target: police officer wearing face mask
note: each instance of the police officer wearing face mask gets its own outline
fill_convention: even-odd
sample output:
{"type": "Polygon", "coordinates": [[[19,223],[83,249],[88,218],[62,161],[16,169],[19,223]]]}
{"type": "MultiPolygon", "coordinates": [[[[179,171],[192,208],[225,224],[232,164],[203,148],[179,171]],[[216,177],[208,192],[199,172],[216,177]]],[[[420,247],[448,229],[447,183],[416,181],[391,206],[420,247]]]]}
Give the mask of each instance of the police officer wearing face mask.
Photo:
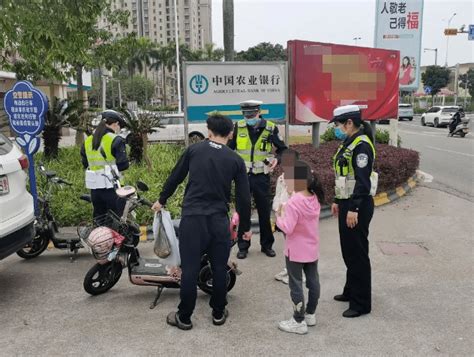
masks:
{"type": "Polygon", "coordinates": [[[343,312],[343,317],[352,318],[371,312],[371,268],[369,256],[369,244],[368,239],[369,227],[374,211],[374,202],[372,197],[375,193],[378,176],[373,170],[375,155],[374,138],[370,125],[361,119],[361,113],[359,107],[355,105],[349,105],[336,108],[331,122],[336,124],[335,133],[337,138],[343,141],[336,153],[333,160],[336,180],[335,187],[335,201],[332,206],[332,214],[338,217],[340,240],[343,258],[347,268],[346,283],[342,294],[334,297],[336,301],[349,302],[349,309],[343,312]]]}
{"type": "Polygon", "coordinates": [[[123,210],[123,202],[120,202],[115,192],[114,181],[114,176],[119,177],[121,172],[129,168],[129,163],[123,138],[117,135],[126,124],[121,114],[113,110],[107,110],[101,113],[101,120],[98,126],[92,135],[87,138],[81,150],[82,164],[86,170],[85,177],[86,188],[91,189],[91,198],[93,206],[93,217],[96,218],[107,213],[110,209],[120,216],[123,210]]]}
{"type": "MultiPolygon", "coordinates": [[[[270,177],[269,173],[275,168],[278,163],[281,153],[288,148],[280,137],[277,126],[273,122],[263,119],[260,108],[263,102],[255,100],[250,100],[239,103],[245,120],[244,118],[235,124],[233,139],[229,142],[229,147],[234,150],[242,157],[245,162],[249,180],[250,190],[254,198],[258,213],[259,220],[261,252],[272,258],[276,255],[272,247],[274,240],[270,219],[271,210],[270,177]],[[277,159],[271,154],[275,146],[277,159]]],[[[251,241],[243,239],[243,232],[239,230],[238,241],[239,251],[237,255],[238,259],[246,259],[251,241]]]]}

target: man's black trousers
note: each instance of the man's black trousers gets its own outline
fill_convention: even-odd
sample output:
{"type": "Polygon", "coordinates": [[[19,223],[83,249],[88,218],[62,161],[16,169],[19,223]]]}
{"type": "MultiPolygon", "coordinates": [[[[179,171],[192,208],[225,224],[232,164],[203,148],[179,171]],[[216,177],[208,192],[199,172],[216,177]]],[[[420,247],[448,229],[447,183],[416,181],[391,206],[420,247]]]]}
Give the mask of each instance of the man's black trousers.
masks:
{"type": "Polygon", "coordinates": [[[122,214],[125,204],[125,201],[120,199],[117,195],[114,188],[108,189],[91,189],[91,199],[93,206],[93,217],[96,218],[101,216],[107,214],[110,209],[119,216],[122,214]]]}
{"type": "MultiPolygon", "coordinates": [[[[258,214],[260,233],[260,243],[262,248],[267,249],[271,249],[274,242],[274,238],[271,226],[270,216],[271,214],[271,204],[270,181],[270,176],[265,174],[248,174],[251,195],[253,195],[258,214]]],[[[250,241],[246,241],[242,239],[243,231],[239,230],[238,243],[239,250],[248,250],[250,246],[250,241]]]]}
{"type": "Polygon", "coordinates": [[[346,281],[343,294],[349,298],[350,302],[349,307],[354,310],[363,313],[369,313],[371,310],[371,266],[369,256],[369,244],[368,239],[370,222],[373,216],[374,210],[374,204],[373,199],[370,195],[362,203],[359,208],[358,217],[358,224],[352,229],[347,226],[346,221],[349,205],[349,200],[341,200],[339,204],[339,228],[341,249],[344,261],[347,268],[346,281]]]}
{"type": "Polygon", "coordinates": [[[180,294],[181,301],[178,307],[179,316],[181,321],[188,324],[195,307],[197,294],[197,285],[198,277],[201,267],[201,257],[206,252],[209,256],[211,264],[213,276],[213,293],[209,303],[216,316],[222,315],[227,304],[227,265],[229,257],[231,245],[229,223],[229,219],[226,213],[204,216],[184,216],[180,222],[179,233],[179,247],[181,259],[181,266],[182,272],[180,294]]]}

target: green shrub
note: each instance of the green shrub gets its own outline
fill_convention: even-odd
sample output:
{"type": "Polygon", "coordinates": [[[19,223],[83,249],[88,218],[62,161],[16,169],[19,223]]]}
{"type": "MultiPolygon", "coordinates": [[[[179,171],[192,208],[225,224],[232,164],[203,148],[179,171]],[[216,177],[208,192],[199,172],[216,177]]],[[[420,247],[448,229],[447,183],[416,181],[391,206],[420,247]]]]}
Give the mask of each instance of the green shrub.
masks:
{"type": "Polygon", "coordinates": [[[321,141],[323,142],[327,142],[331,141],[336,140],[335,131],[334,127],[332,126],[330,127],[328,127],[326,131],[321,135],[321,141]]]}
{"type": "MultiPolygon", "coordinates": [[[[66,186],[55,190],[51,204],[52,210],[56,219],[61,226],[74,226],[83,221],[90,221],[92,216],[92,206],[79,199],[80,194],[87,193],[84,183],[84,170],[81,163],[80,150],[76,146],[75,147],[61,148],[57,159],[43,162],[47,169],[55,171],[58,175],[72,183],[71,187],[66,186]]],[[[150,145],[149,150],[150,157],[154,168],[150,171],[145,164],[132,164],[124,174],[123,184],[135,185],[137,179],[146,182],[150,190],[143,195],[152,202],[156,201],[164,183],[183,151],[182,147],[174,145],[150,145]]],[[[177,190],[173,197],[168,201],[167,208],[174,217],[180,214],[185,185],[183,183],[177,190]]],[[[138,223],[146,225],[152,222],[153,212],[144,206],[136,211],[138,223]]],[[[43,154],[39,153],[36,158],[37,162],[44,160],[43,154]]],[[[41,192],[44,182],[39,178],[39,191],[41,192]]]]}

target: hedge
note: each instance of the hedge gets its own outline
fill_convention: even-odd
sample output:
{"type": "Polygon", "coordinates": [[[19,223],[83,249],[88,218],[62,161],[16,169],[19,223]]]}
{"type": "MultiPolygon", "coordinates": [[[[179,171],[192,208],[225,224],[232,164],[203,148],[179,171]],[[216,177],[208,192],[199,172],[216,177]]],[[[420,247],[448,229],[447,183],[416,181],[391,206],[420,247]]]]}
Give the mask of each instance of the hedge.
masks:
{"type": "MultiPolygon", "coordinates": [[[[379,174],[378,192],[384,192],[403,184],[416,173],[416,171],[419,166],[419,156],[418,152],[412,150],[399,148],[383,144],[376,144],[376,152],[375,169],[379,174]]],[[[305,144],[293,145],[290,147],[300,153],[300,159],[306,161],[317,174],[322,183],[326,197],[326,203],[332,202],[334,197],[334,174],[332,166],[332,158],[336,151],[341,141],[331,141],[322,144],[317,150],[310,144],[305,144]]],[[[281,166],[275,170],[272,176],[272,187],[274,187],[277,178],[281,173],[281,166]]]]}
{"type": "MultiPolygon", "coordinates": [[[[79,199],[80,194],[89,193],[84,184],[84,171],[82,167],[79,148],[75,147],[60,148],[58,159],[44,162],[48,170],[53,170],[61,177],[66,179],[72,183],[71,187],[65,186],[54,191],[51,205],[54,216],[61,226],[74,226],[83,221],[91,221],[92,213],[92,208],[90,204],[79,199]]],[[[124,173],[124,184],[134,185],[138,179],[148,184],[150,190],[143,196],[154,202],[157,198],[166,179],[183,151],[182,147],[175,145],[150,145],[149,154],[154,168],[150,170],[143,164],[138,165],[132,163],[129,169],[124,173]]],[[[174,216],[179,216],[181,210],[180,207],[184,193],[185,186],[181,185],[173,197],[168,201],[167,208],[174,216]]],[[[138,223],[145,224],[152,222],[153,215],[150,209],[144,207],[136,210],[138,223]]],[[[39,190],[44,186],[44,179],[39,179],[39,190]]],[[[36,157],[36,161],[43,160],[43,156],[40,152],[36,157]]]]}
{"type": "MultiPolygon", "coordinates": [[[[58,175],[73,183],[72,187],[63,187],[54,191],[51,206],[56,219],[61,226],[74,226],[83,221],[90,221],[92,214],[91,205],[79,199],[80,194],[87,193],[84,184],[84,171],[82,167],[79,150],[77,147],[60,148],[58,159],[48,162],[44,162],[47,169],[56,171],[58,175]]],[[[174,145],[150,145],[149,152],[153,166],[150,171],[146,165],[132,164],[130,168],[125,172],[124,183],[134,185],[138,179],[148,184],[150,191],[143,195],[152,201],[157,199],[165,181],[183,151],[182,147],[174,145]]],[[[376,144],[377,154],[375,168],[379,175],[379,192],[386,191],[404,183],[414,174],[419,164],[419,156],[417,152],[381,144],[376,144]]],[[[331,202],[334,195],[334,176],[331,163],[339,142],[331,141],[322,145],[317,150],[310,144],[300,144],[290,146],[300,153],[301,159],[307,161],[320,177],[327,197],[327,202],[331,202]]],[[[182,201],[184,194],[185,184],[182,184],[168,202],[167,208],[171,211],[173,218],[180,215],[182,201]]],[[[141,224],[148,224],[152,222],[153,215],[151,211],[145,207],[137,210],[137,221],[141,224]]],[[[281,168],[277,168],[272,177],[273,187],[277,178],[281,173],[281,168]]],[[[39,190],[44,186],[44,178],[39,179],[39,190]]],[[[43,158],[40,152],[35,159],[40,162],[43,158]]]]}

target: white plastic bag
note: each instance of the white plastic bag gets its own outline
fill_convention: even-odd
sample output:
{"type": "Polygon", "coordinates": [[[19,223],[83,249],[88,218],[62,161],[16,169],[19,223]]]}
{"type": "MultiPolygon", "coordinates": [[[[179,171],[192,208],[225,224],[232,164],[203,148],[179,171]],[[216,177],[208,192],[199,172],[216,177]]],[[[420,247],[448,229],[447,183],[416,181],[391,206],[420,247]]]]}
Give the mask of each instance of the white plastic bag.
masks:
{"type": "MultiPolygon", "coordinates": [[[[157,257],[161,264],[172,266],[180,266],[179,242],[176,236],[173,224],[170,213],[162,208],[161,213],[161,221],[169,241],[171,249],[170,255],[164,258],[157,257]]],[[[153,224],[153,236],[156,242],[160,229],[160,223],[159,214],[155,213],[153,224]]]]}

